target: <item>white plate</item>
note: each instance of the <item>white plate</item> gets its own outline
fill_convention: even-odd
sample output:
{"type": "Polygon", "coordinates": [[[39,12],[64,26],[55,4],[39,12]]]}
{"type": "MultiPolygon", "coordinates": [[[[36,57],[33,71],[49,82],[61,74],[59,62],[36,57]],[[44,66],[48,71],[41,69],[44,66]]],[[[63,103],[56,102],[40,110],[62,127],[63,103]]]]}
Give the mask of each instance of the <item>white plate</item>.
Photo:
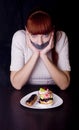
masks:
{"type": "Polygon", "coordinates": [[[51,105],[44,105],[39,103],[38,100],[37,98],[37,100],[32,106],[28,106],[26,103],[26,99],[27,101],[28,99],[31,95],[36,94],[38,95],[38,91],[33,91],[35,92],[32,92],[23,97],[20,101],[20,104],[25,107],[35,109],[45,109],[54,108],[60,106],[63,102],[62,98],[61,98],[57,95],[53,93],[53,97],[54,103],[51,105]]]}

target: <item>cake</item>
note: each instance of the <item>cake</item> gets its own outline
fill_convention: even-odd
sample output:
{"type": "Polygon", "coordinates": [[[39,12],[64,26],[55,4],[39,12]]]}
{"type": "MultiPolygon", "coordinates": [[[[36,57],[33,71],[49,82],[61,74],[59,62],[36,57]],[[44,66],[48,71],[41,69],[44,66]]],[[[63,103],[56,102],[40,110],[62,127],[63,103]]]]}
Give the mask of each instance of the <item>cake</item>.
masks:
{"type": "Polygon", "coordinates": [[[49,104],[53,104],[53,92],[47,88],[40,88],[38,92],[39,99],[39,103],[42,104],[47,104],[45,105],[49,104]]]}

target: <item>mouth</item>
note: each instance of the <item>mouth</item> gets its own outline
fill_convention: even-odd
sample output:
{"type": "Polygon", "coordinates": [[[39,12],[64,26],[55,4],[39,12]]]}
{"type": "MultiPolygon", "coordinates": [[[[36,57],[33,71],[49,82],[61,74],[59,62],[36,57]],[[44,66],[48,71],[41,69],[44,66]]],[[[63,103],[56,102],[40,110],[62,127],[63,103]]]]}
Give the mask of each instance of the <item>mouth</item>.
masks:
{"type": "Polygon", "coordinates": [[[41,45],[37,45],[39,44],[33,42],[33,41],[30,40],[32,45],[36,48],[39,49],[43,49],[48,46],[49,42],[49,41],[46,42],[41,45]]]}

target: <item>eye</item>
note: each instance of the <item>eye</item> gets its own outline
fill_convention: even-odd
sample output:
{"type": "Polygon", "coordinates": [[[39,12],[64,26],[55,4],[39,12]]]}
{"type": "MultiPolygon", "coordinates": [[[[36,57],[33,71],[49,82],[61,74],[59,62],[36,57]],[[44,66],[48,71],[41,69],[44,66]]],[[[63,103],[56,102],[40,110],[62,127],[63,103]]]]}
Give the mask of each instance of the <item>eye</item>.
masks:
{"type": "Polygon", "coordinates": [[[38,35],[35,35],[31,34],[31,37],[34,38],[38,35]]]}
{"type": "Polygon", "coordinates": [[[49,37],[49,34],[45,34],[44,37],[47,38],[49,37]]]}

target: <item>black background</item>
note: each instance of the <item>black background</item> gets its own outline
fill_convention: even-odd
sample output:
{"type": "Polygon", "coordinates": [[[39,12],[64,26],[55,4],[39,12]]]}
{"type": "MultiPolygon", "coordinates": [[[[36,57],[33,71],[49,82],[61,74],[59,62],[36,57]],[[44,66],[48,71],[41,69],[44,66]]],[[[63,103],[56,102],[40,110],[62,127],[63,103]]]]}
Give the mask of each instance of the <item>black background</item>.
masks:
{"type": "MultiPolygon", "coordinates": [[[[71,1],[71,2],[68,0],[0,0],[0,68],[1,72],[4,76],[4,73],[6,76],[3,77],[4,81],[7,78],[7,73],[9,72],[10,58],[11,43],[12,37],[15,32],[16,31],[24,28],[26,19],[31,10],[38,8],[44,9],[48,11],[48,12],[52,14],[52,17],[54,17],[56,24],[59,29],[64,31],[67,33],[69,40],[69,49],[70,55],[71,73],[71,84],[73,84],[73,88],[77,88],[78,84],[78,78],[77,73],[78,75],[79,69],[78,48],[79,48],[78,45],[79,44],[78,41],[78,10],[77,4],[78,5],[77,1],[71,1]]],[[[0,79],[1,81],[2,79],[2,78],[0,79]]]]}

